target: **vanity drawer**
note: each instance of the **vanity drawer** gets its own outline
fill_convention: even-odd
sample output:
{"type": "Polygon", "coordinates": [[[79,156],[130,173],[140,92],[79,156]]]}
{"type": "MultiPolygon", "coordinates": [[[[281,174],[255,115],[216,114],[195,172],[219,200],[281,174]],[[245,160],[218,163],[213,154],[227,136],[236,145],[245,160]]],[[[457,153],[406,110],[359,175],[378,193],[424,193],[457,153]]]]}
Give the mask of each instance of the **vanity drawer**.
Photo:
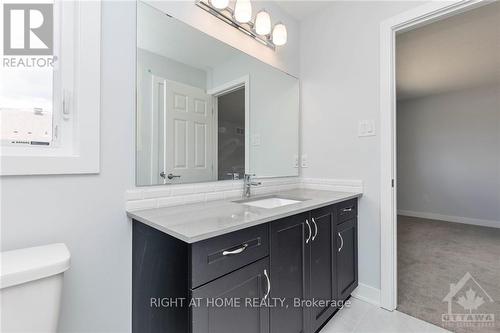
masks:
{"type": "Polygon", "coordinates": [[[352,199],[337,204],[337,222],[338,224],[353,218],[357,217],[357,199],[352,199]]]}
{"type": "Polygon", "coordinates": [[[217,278],[264,257],[269,254],[269,238],[268,223],[241,230],[195,243],[191,247],[191,288],[193,289],[217,278]]]}

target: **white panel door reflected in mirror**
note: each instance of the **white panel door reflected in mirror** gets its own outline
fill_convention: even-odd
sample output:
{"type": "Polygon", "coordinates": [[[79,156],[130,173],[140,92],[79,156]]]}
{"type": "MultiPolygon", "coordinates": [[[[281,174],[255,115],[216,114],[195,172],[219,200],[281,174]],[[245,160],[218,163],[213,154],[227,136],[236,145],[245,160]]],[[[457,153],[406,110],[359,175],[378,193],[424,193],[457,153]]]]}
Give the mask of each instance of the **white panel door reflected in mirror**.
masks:
{"type": "Polygon", "coordinates": [[[137,75],[136,182],[137,186],[168,184],[191,183],[224,180],[241,179],[245,173],[255,174],[259,177],[275,177],[298,176],[297,162],[299,139],[299,84],[298,79],[240,51],[142,2],[137,3],[137,75]]]}

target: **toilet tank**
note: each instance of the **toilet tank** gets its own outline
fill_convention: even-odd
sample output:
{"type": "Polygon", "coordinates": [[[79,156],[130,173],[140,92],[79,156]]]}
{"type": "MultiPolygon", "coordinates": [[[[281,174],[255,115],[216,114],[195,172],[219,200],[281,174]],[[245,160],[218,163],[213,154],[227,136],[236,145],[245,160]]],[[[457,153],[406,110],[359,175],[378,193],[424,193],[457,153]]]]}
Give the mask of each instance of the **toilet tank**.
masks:
{"type": "Polygon", "coordinates": [[[63,279],[63,273],[69,268],[70,260],[70,254],[66,246],[63,243],[2,252],[0,264],[0,332],[4,333],[17,332],[56,332],[59,314],[63,279]]]}

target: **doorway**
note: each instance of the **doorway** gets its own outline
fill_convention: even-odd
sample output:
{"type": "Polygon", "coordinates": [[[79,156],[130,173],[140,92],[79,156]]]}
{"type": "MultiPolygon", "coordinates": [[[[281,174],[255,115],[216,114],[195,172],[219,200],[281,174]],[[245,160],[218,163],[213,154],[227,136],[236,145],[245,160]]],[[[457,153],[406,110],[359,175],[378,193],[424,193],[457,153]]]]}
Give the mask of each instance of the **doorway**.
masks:
{"type": "Polygon", "coordinates": [[[496,2],[396,35],[396,111],[397,215],[398,297],[397,310],[458,333],[475,332],[498,332],[500,322],[494,319],[500,315],[500,306],[493,301],[500,298],[498,279],[500,272],[500,255],[500,108],[500,2],[496,2]],[[486,316],[474,318],[479,314],[486,316]]]}
{"type": "Polygon", "coordinates": [[[381,292],[380,303],[382,307],[391,310],[395,310],[397,305],[397,193],[398,185],[396,181],[397,173],[396,134],[396,66],[395,51],[397,34],[412,30],[449,17],[486,5],[490,3],[485,1],[462,1],[453,3],[429,3],[391,18],[381,24],[381,111],[381,212],[381,292]]]}
{"type": "Polygon", "coordinates": [[[216,102],[217,130],[217,170],[218,180],[235,180],[243,178],[245,171],[245,87],[243,86],[221,95],[217,96],[216,102]]]}

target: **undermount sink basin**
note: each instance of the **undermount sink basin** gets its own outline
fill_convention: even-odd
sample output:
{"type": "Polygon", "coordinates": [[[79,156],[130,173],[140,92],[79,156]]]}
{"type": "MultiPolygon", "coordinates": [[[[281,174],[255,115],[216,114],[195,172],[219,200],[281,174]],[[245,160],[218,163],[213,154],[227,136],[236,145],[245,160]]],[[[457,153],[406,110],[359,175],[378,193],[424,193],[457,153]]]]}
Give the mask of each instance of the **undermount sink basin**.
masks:
{"type": "Polygon", "coordinates": [[[269,209],[290,205],[299,203],[304,200],[299,200],[293,199],[283,198],[275,196],[276,197],[269,197],[252,199],[240,200],[235,202],[250,206],[269,209]]]}

